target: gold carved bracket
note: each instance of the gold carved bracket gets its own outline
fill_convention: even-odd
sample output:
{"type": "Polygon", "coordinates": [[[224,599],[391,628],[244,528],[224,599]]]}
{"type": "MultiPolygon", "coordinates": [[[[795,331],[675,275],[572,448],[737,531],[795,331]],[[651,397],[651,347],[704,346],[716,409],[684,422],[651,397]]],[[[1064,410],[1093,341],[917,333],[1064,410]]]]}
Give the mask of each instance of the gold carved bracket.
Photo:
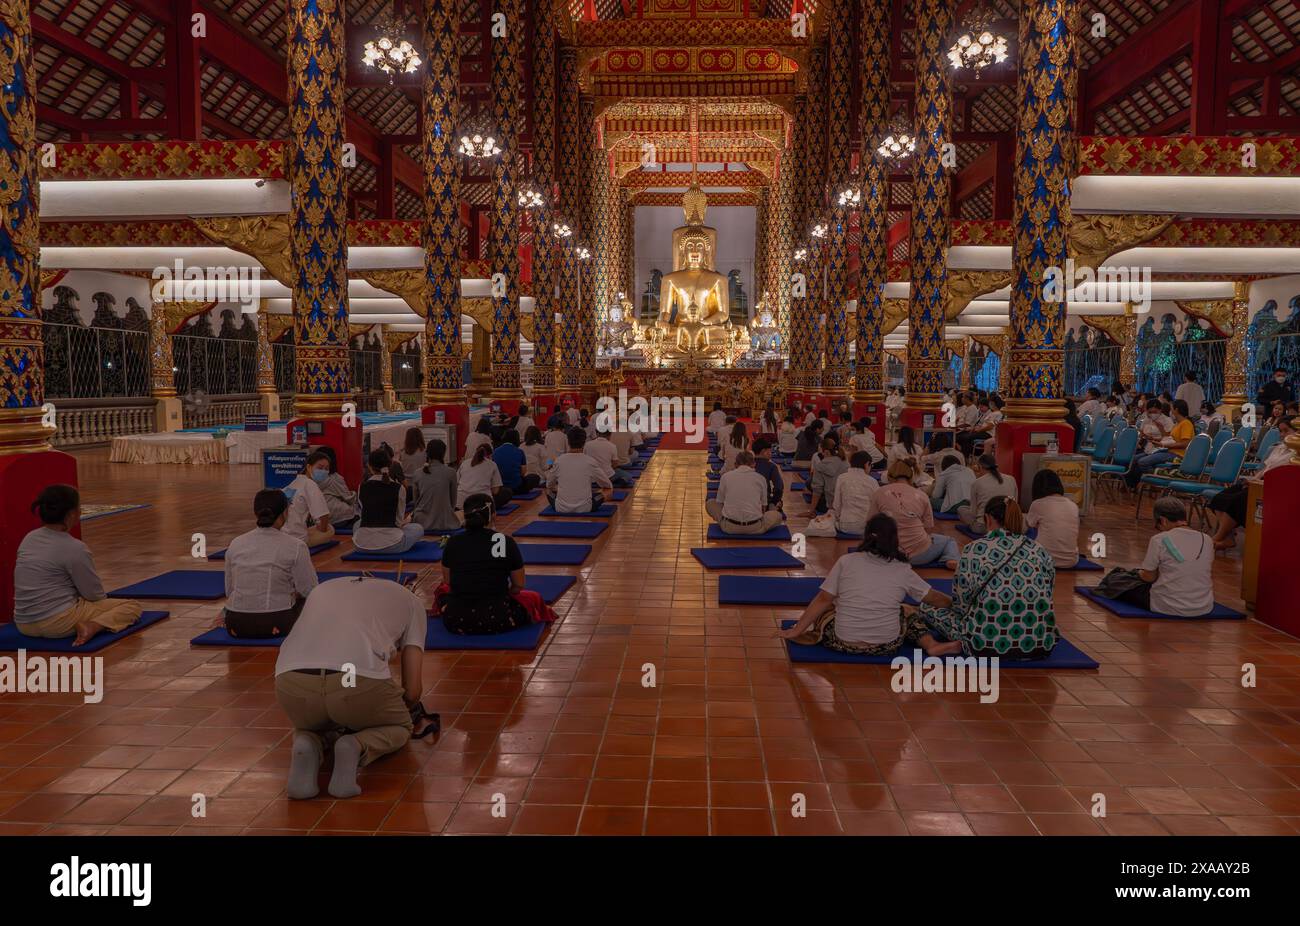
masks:
{"type": "Polygon", "coordinates": [[[289,220],[287,215],[259,215],[251,216],[193,217],[195,226],[211,240],[253,257],[280,283],[292,289],[295,285],[289,236],[289,220]]]}

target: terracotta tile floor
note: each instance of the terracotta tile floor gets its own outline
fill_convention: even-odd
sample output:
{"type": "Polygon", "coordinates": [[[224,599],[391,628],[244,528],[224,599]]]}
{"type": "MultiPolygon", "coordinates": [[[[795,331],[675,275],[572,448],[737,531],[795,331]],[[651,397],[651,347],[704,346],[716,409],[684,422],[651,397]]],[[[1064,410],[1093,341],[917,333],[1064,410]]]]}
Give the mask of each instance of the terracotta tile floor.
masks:
{"type": "MultiPolygon", "coordinates": [[[[171,603],[172,618],[107,650],[107,693],[101,705],[81,705],[79,696],[6,696],[0,703],[0,834],[53,833],[992,834],[1300,833],[1300,643],[1254,622],[1121,622],[1071,594],[1075,573],[1058,578],[1057,615],[1067,637],[1104,663],[1096,672],[1004,672],[999,702],[983,706],[974,695],[893,694],[887,667],[790,665],[773,629],[792,609],[718,607],[716,580],[688,554],[703,538],[702,452],[658,454],[557,609],[562,618],[535,653],[438,653],[425,656],[427,704],[444,717],[439,741],[419,741],[364,771],[359,799],[289,802],[283,795],[289,732],[272,694],[273,650],[189,648],[186,641],[213,621],[220,604],[171,603]],[[1258,666],[1258,688],[1240,687],[1244,662],[1258,666]],[[207,817],[190,814],[195,793],[207,796],[207,817]],[[1089,814],[1097,793],[1107,799],[1104,819],[1089,814]],[[646,664],[656,667],[657,687],[641,687],[646,664]]],[[[242,530],[261,471],[253,466],[139,467],[108,465],[103,450],[79,454],[86,501],[148,503],[154,507],[88,523],[84,529],[109,588],[174,568],[190,568],[191,533],[204,531],[213,550],[242,530]]],[[[1125,506],[1106,505],[1085,526],[1107,533],[1112,563],[1134,563],[1150,533],[1125,506]]],[[[1238,560],[1224,558],[1215,565],[1219,599],[1237,605],[1238,560]]],[[[823,574],[845,543],[811,540],[807,573],[823,574]]],[[[338,568],[346,545],[316,558],[318,568],[338,568]]],[[[504,522],[508,530],[533,519],[534,501],[504,522]]]]}

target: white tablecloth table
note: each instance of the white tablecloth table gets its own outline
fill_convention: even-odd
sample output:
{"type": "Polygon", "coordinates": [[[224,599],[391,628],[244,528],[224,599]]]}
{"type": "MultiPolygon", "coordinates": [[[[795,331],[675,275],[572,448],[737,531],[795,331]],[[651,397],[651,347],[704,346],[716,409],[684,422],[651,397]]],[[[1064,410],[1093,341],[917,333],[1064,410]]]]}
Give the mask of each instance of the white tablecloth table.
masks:
{"type": "Polygon", "coordinates": [[[213,438],[211,434],[153,433],[113,437],[111,445],[110,462],[155,464],[164,463],[197,464],[227,463],[229,457],[226,443],[213,438]]]}
{"type": "Polygon", "coordinates": [[[278,427],[272,426],[266,432],[238,430],[230,432],[224,441],[229,453],[229,463],[234,464],[260,464],[262,460],[261,451],[268,447],[284,447],[287,443],[286,428],[282,425],[278,427]]]}

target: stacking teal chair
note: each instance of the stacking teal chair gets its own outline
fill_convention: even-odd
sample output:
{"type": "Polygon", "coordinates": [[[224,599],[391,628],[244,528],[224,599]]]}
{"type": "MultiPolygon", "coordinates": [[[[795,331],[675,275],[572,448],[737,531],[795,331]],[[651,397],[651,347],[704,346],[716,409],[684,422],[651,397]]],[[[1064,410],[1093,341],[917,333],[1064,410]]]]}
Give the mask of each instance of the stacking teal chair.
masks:
{"type": "Polygon", "coordinates": [[[1192,510],[1203,526],[1207,521],[1205,510],[1211,500],[1225,488],[1235,483],[1241,474],[1246,452],[1246,446],[1238,440],[1234,439],[1221,448],[1214,464],[1204,481],[1175,480],[1168,485],[1167,492],[1188,500],[1192,510]]]}
{"type": "Polygon", "coordinates": [[[1236,437],[1242,441],[1248,450],[1252,445],[1255,429],[1251,427],[1244,426],[1236,432],[1236,437]]]}
{"type": "Polygon", "coordinates": [[[1160,491],[1164,491],[1170,483],[1176,479],[1185,480],[1198,480],[1206,468],[1211,441],[1208,436],[1202,434],[1194,436],[1184,451],[1183,456],[1176,470],[1168,474],[1161,472],[1142,476],[1139,482],[1134,520],[1140,518],[1141,501],[1145,490],[1149,487],[1153,496],[1160,491]]]}
{"type": "Polygon", "coordinates": [[[1084,425],[1083,432],[1083,446],[1077,449],[1081,452],[1090,452],[1097,443],[1102,433],[1108,429],[1108,421],[1103,415],[1087,416],[1082,420],[1084,425]]]}
{"type": "Polygon", "coordinates": [[[1208,430],[1205,433],[1210,437],[1212,441],[1208,459],[1209,464],[1213,465],[1222,446],[1234,437],[1228,429],[1223,429],[1211,434],[1208,430]]]}
{"type": "Polygon", "coordinates": [[[1114,483],[1126,473],[1136,453],[1140,435],[1137,429],[1132,427],[1124,427],[1114,439],[1113,451],[1110,462],[1097,461],[1095,456],[1090,468],[1099,488],[1103,483],[1114,489],[1114,483]]]}
{"type": "Polygon", "coordinates": [[[1090,452],[1091,457],[1094,465],[1104,463],[1109,460],[1114,445],[1115,435],[1113,430],[1108,428],[1103,430],[1090,452]]]}
{"type": "Polygon", "coordinates": [[[1093,443],[1092,436],[1093,416],[1086,414],[1080,418],[1081,425],[1080,432],[1081,442],[1081,446],[1075,449],[1079,452],[1089,452],[1093,443]]]}
{"type": "Polygon", "coordinates": [[[1281,439],[1281,435],[1278,427],[1272,427],[1264,434],[1256,451],[1254,461],[1243,464],[1243,469],[1248,472],[1254,472],[1261,468],[1265,459],[1281,439]]]}

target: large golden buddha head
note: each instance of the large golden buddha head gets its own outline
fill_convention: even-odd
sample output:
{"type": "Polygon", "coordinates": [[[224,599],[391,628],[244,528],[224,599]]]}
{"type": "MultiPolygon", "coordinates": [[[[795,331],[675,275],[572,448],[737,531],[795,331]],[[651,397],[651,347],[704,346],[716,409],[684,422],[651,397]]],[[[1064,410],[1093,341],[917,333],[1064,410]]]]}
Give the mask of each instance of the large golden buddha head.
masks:
{"type": "Polygon", "coordinates": [[[698,185],[692,185],[683,196],[683,208],[686,224],[675,229],[673,235],[674,271],[687,270],[713,270],[716,251],[717,230],[703,224],[707,203],[707,197],[698,185]]]}

